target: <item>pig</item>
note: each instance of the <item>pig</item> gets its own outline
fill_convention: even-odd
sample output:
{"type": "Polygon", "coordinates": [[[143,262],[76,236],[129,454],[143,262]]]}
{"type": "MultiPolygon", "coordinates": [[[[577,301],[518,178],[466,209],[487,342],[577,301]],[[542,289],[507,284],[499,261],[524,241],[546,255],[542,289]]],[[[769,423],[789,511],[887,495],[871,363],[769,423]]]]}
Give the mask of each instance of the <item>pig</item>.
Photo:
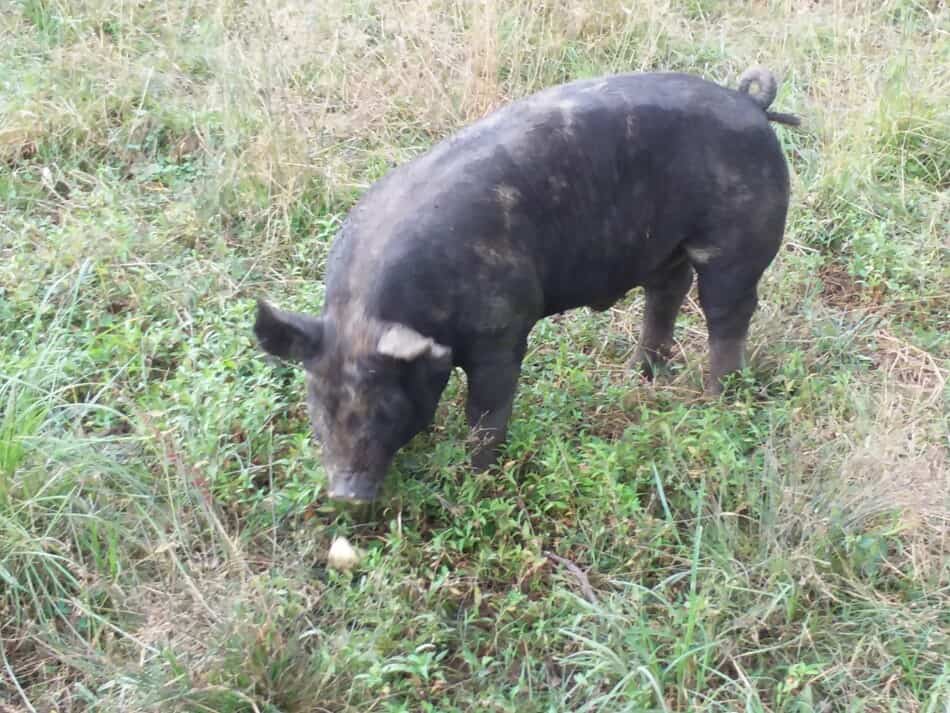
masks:
{"type": "Polygon", "coordinates": [[[504,441],[529,333],[540,319],[584,306],[605,311],[637,286],[645,289],[645,315],[633,365],[650,377],[669,355],[677,314],[695,276],[708,333],[710,392],[719,393],[724,376],[743,368],[745,338],[757,301],[757,283],[781,246],[789,201],[789,170],[770,121],[796,126],[798,117],[768,111],[778,84],[764,67],[752,67],[741,76],[737,91],[683,73],[624,73],[554,86],[500,108],[391,172],[369,188],[344,220],[328,256],[322,316],[284,311],[259,299],[254,332],[264,352],[303,365],[313,436],[321,445],[330,499],[359,502],[373,501],[397,451],[430,424],[452,369],[460,367],[467,377],[467,420],[478,441],[470,458],[476,471],[491,467],[504,441]]]}

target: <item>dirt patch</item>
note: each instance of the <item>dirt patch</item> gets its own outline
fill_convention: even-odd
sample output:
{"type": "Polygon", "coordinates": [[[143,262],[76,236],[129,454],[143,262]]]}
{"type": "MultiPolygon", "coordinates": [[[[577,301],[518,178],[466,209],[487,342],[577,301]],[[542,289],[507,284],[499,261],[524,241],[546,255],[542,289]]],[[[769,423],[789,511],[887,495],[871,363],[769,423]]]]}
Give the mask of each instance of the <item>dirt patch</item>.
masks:
{"type": "Polygon", "coordinates": [[[862,294],[863,288],[844,268],[834,264],[829,264],[824,266],[819,274],[821,281],[821,298],[827,305],[841,309],[854,309],[862,306],[867,302],[862,294]]]}
{"type": "Polygon", "coordinates": [[[878,347],[873,356],[875,366],[886,373],[888,381],[919,392],[919,397],[926,403],[935,404],[941,399],[946,387],[948,375],[947,370],[941,366],[931,353],[882,329],[877,331],[876,336],[878,347]]]}
{"type": "Polygon", "coordinates": [[[861,284],[841,266],[830,262],[822,268],[819,275],[822,286],[821,298],[828,305],[835,308],[845,310],[863,309],[880,305],[884,295],[883,289],[870,290],[861,284]]]}

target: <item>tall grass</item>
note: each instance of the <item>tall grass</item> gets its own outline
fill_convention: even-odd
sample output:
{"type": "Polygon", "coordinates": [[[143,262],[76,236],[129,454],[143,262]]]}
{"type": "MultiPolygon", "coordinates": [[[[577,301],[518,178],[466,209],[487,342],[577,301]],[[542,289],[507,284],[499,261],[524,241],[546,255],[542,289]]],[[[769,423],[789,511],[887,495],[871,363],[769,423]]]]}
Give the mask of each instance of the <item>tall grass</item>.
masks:
{"type": "Polygon", "coordinates": [[[920,0],[820,3],[677,0],[636,3],[419,0],[111,3],[100,0],[16,0],[0,18],[0,709],[35,711],[888,711],[937,713],[950,707],[950,592],[947,382],[949,311],[947,7],[920,0]],[[264,361],[251,340],[253,299],[265,293],[299,309],[319,310],[327,250],[349,206],[384,171],[505,102],[559,81],[626,70],[687,70],[730,85],[752,63],[765,63],[782,78],[777,106],[805,117],[802,131],[776,128],[793,170],[793,201],[785,247],[764,280],[751,340],[751,366],[722,402],[700,396],[705,333],[694,295],[686,303],[673,365],[655,384],[631,380],[622,367],[636,340],[642,303],[636,292],[607,314],[582,311],[538,325],[532,337],[506,455],[496,472],[476,477],[465,465],[462,379],[453,376],[434,426],[399,457],[381,505],[358,512],[329,504],[318,451],[309,444],[300,373],[264,361]],[[325,568],[325,550],[336,534],[345,534],[368,553],[362,569],[346,575],[325,568]]]}

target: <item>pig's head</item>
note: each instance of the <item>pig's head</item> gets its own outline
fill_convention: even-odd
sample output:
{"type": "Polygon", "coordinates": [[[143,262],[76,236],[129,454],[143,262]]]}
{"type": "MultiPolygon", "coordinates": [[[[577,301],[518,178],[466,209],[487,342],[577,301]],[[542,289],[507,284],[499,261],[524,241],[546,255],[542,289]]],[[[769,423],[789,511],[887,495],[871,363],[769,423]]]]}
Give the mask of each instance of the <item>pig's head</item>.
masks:
{"type": "Polygon", "coordinates": [[[344,334],[333,320],[279,310],[260,301],[254,331],[262,348],[272,355],[302,364],[307,374],[309,412],[315,437],[322,444],[323,460],[329,479],[329,494],[332,499],[362,502],[374,501],[395,453],[430,423],[452,367],[451,350],[401,324],[368,321],[349,327],[344,334]]]}

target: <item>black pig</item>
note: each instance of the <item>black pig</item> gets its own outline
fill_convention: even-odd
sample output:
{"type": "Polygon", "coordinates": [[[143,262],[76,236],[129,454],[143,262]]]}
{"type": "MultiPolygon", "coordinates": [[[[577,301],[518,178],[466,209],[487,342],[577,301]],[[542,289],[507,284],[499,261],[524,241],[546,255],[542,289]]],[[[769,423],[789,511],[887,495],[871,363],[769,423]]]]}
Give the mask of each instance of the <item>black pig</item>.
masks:
{"type": "Polygon", "coordinates": [[[710,346],[710,390],[718,392],[722,376],[742,367],[745,337],[757,300],[757,283],[781,245],[789,199],[788,167],[769,121],[798,124],[796,117],[765,111],[776,95],[776,82],[767,69],[755,67],[743,74],[737,92],[693,76],[675,73],[629,74],[579,81],[548,89],[501,108],[392,172],[371,187],[349,214],[329,256],[324,313],[319,317],[288,313],[260,301],[254,331],[264,351],[299,362],[306,369],[313,433],[321,443],[332,499],[373,501],[395,453],[430,422],[453,367],[462,367],[468,378],[467,420],[482,438],[472,458],[476,469],[490,467],[505,436],[529,331],[543,317],[582,306],[604,311],[637,285],[645,288],[645,317],[635,364],[651,374],[671,346],[675,319],[696,271],[710,346]]]}

